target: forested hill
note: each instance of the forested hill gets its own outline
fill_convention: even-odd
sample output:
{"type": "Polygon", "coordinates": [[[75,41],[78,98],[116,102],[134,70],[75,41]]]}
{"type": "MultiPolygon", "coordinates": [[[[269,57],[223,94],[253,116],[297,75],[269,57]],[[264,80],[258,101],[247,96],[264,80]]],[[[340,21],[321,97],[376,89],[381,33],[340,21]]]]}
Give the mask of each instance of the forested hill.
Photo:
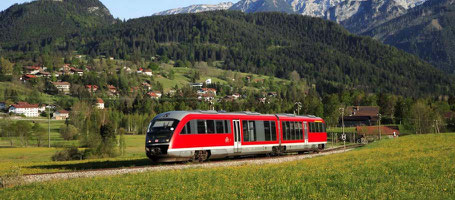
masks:
{"type": "Polygon", "coordinates": [[[410,10],[404,15],[381,25],[364,34],[377,38],[385,43],[393,45],[406,51],[418,55],[423,59],[428,61],[450,73],[455,73],[455,0],[432,0],[410,10]]]}
{"type": "MultiPolygon", "coordinates": [[[[30,41],[29,45],[38,46],[54,52],[66,53],[74,50],[92,57],[102,55],[119,59],[135,60],[148,59],[154,56],[176,60],[203,61],[223,61],[222,68],[262,74],[273,75],[286,78],[295,70],[310,83],[315,83],[320,93],[330,93],[340,89],[354,88],[372,92],[391,92],[397,94],[416,96],[431,94],[445,94],[453,90],[455,85],[449,76],[442,73],[429,64],[414,56],[366,37],[361,37],[351,34],[336,23],[317,18],[279,13],[261,13],[247,14],[236,11],[219,11],[204,13],[146,17],[115,24],[109,27],[99,28],[92,32],[82,32],[64,38],[65,44],[61,44],[62,39],[54,38],[43,41],[30,41]]],[[[5,51],[27,53],[27,46],[18,45],[5,51]]]]}
{"type": "Polygon", "coordinates": [[[0,13],[0,40],[3,46],[6,44],[14,44],[36,40],[54,38],[57,36],[63,36],[69,33],[73,33],[83,28],[95,27],[101,25],[108,25],[114,23],[114,19],[107,8],[99,0],[39,0],[28,3],[14,5],[0,13]]]}
{"type": "Polygon", "coordinates": [[[223,68],[263,74],[269,74],[281,77],[287,77],[294,69],[307,80],[320,86],[321,92],[330,92],[337,88],[356,88],[374,92],[385,91],[399,94],[412,95],[447,92],[453,81],[438,70],[414,56],[392,47],[387,46],[370,38],[356,36],[351,34],[336,23],[316,18],[278,13],[264,13],[246,14],[239,12],[218,11],[207,13],[149,17],[131,20],[126,23],[116,25],[110,28],[94,32],[82,37],[88,45],[83,46],[81,50],[86,53],[95,54],[103,54],[120,58],[132,59],[129,55],[139,57],[147,57],[151,55],[167,56],[175,60],[206,61],[213,61],[218,60],[225,61],[223,68]]]}

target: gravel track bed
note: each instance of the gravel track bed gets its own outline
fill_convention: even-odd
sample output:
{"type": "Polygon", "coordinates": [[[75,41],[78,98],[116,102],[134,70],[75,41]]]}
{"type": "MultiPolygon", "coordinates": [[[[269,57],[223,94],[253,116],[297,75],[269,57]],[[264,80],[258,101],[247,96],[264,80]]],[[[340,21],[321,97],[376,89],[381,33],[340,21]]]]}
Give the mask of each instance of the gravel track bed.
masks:
{"type": "Polygon", "coordinates": [[[324,152],[318,154],[294,155],[278,157],[254,158],[253,159],[237,160],[215,161],[211,162],[192,164],[159,165],[157,166],[142,167],[130,168],[114,169],[96,170],[90,171],[68,172],[48,174],[24,175],[21,182],[24,184],[28,184],[36,182],[41,182],[53,180],[63,179],[82,178],[102,176],[109,176],[125,174],[136,173],[140,173],[154,171],[177,170],[195,168],[206,168],[221,167],[236,166],[252,164],[253,165],[257,165],[288,162],[321,156],[340,153],[346,152],[353,149],[345,149],[332,151],[324,152]]]}

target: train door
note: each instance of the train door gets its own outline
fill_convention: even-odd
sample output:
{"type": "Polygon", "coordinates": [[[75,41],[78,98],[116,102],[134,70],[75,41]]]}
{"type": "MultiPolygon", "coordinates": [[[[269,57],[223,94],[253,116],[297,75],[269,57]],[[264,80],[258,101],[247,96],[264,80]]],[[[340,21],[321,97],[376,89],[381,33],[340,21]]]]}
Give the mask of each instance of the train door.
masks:
{"type": "Polygon", "coordinates": [[[240,129],[241,131],[240,124],[240,120],[233,120],[234,130],[234,153],[238,153],[241,152],[241,138],[240,129]]]}
{"type": "Polygon", "coordinates": [[[305,143],[308,143],[308,124],[305,120],[304,125],[304,135],[305,143]]]}

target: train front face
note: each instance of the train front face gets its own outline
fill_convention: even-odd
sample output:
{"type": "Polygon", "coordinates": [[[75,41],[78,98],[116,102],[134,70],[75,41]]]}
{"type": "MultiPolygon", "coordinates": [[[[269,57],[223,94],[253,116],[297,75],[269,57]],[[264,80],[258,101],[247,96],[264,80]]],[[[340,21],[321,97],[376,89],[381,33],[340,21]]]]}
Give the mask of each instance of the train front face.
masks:
{"type": "Polygon", "coordinates": [[[168,148],[173,136],[177,126],[179,124],[179,120],[171,117],[169,113],[164,113],[155,117],[151,122],[147,130],[145,149],[146,151],[146,155],[151,159],[157,161],[161,159],[166,157],[168,148]]]}

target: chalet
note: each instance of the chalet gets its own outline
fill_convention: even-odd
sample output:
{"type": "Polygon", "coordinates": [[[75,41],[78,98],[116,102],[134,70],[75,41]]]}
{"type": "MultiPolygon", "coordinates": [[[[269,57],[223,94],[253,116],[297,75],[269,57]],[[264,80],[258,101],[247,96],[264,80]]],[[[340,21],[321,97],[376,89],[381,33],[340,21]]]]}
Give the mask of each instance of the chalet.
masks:
{"type": "Polygon", "coordinates": [[[84,72],[85,71],[81,69],[77,69],[73,67],[71,67],[70,70],[70,74],[76,74],[80,76],[83,76],[84,72]]]}
{"type": "Polygon", "coordinates": [[[52,84],[56,87],[59,92],[64,94],[68,94],[70,93],[70,89],[71,85],[69,82],[52,82],[52,84]]]}
{"type": "Polygon", "coordinates": [[[104,109],[105,107],[104,106],[104,102],[101,98],[97,98],[96,103],[96,108],[100,109],[104,109]]]}
{"type": "Polygon", "coordinates": [[[149,76],[153,76],[152,70],[148,69],[144,69],[143,72],[144,75],[149,76]]]}
{"type": "Polygon", "coordinates": [[[57,120],[67,120],[65,119],[69,118],[69,111],[64,110],[60,110],[53,113],[53,118],[57,120]]]}
{"type": "Polygon", "coordinates": [[[107,87],[110,94],[112,95],[116,95],[117,93],[117,88],[116,87],[112,85],[108,85],[107,87]]]}
{"type": "Polygon", "coordinates": [[[199,100],[210,101],[214,100],[215,99],[215,95],[212,93],[205,93],[207,94],[203,94],[199,96],[198,97],[199,100]]]}
{"type": "Polygon", "coordinates": [[[157,91],[151,91],[153,92],[148,92],[147,94],[150,98],[157,99],[161,98],[162,97],[162,93],[157,91]]]}
{"type": "Polygon", "coordinates": [[[344,124],[346,127],[363,126],[367,126],[376,125],[378,121],[379,109],[379,107],[375,106],[351,106],[346,108],[344,119],[344,124]]]}
{"type": "Polygon", "coordinates": [[[217,90],[213,88],[203,88],[197,91],[198,96],[199,95],[206,94],[213,94],[215,97],[216,95],[217,90]]]}
{"type": "Polygon", "coordinates": [[[85,87],[90,93],[95,92],[98,90],[98,86],[96,85],[86,85],[85,87]]]}
{"type": "Polygon", "coordinates": [[[44,71],[42,70],[44,69],[38,66],[25,66],[24,69],[25,73],[34,75],[40,72],[40,71],[44,71]]]}
{"type": "Polygon", "coordinates": [[[60,69],[61,72],[63,72],[63,74],[69,74],[71,69],[70,65],[68,64],[63,65],[60,69]]]}
{"type": "Polygon", "coordinates": [[[358,126],[357,125],[356,130],[357,135],[362,135],[366,137],[371,137],[371,136],[375,137],[379,137],[379,132],[381,135],[381,137],[387,137],[391,138],[398,137],[400,134],[399,128],[398,127],[390,126],[358,126]]]}
{"type": "Polygon", "coordinates": [[[25,82],[32,80],[30,79],[33,79],[37,78],[37,76],[30,74],[25,74],[27,75],[23,75],[21,79],[24,83],[25,82]]]}
{"type": "Polygon", "coordinates": [[[27,117],[37,117],[39,116],[39,112],[38,111],[39,107],[38,104],[30,104],[26,102],[18,102],[17,104],[13,104],[9,109],[9,113],[11,113],[19,115],[24,115],[27,117]]]}

